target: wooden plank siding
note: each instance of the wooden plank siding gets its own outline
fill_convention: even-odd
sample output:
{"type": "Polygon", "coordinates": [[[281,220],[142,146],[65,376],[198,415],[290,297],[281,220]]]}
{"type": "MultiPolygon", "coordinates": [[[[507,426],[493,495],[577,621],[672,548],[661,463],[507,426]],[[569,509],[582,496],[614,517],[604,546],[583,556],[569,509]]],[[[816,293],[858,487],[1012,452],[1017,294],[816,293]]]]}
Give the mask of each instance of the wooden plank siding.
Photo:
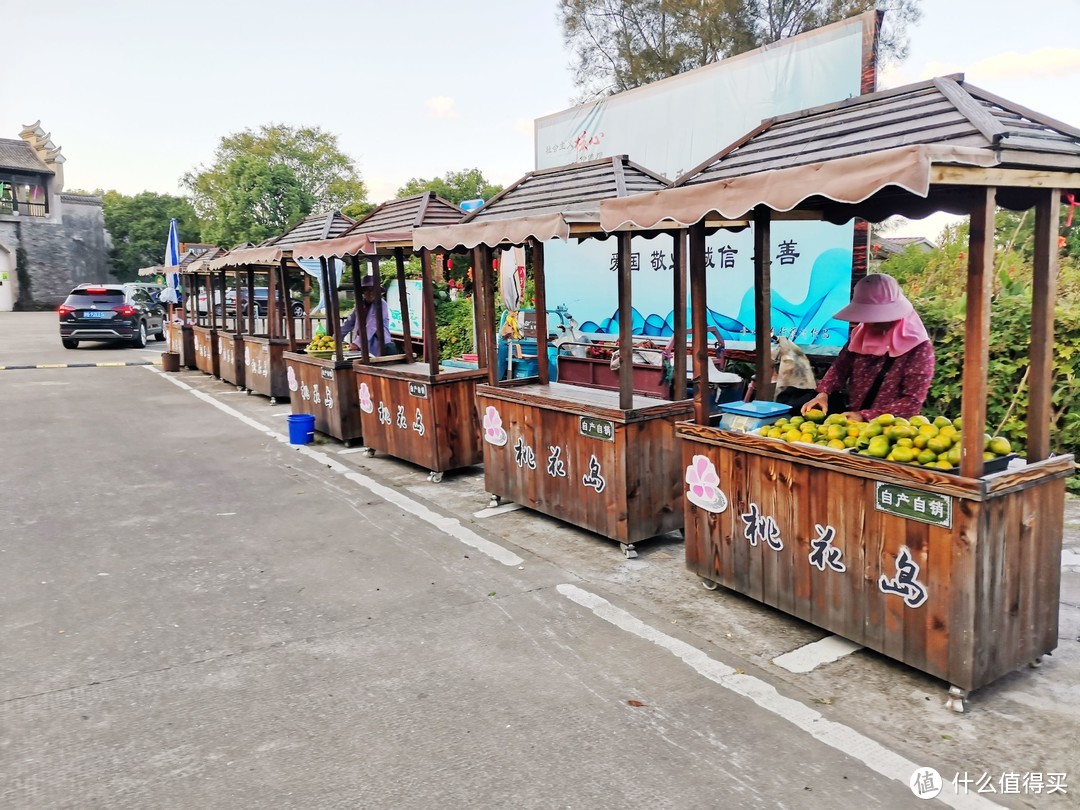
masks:
{"type": "Polygon", "coordinates": [[[242,388],[246,387],[245,378],[244,351],[243,336],[233,332],[219,331],[217,337],[218,343],[219,365],[220,376],[223,381],[242,388]]]}
{"type": "Polygon", "coordinates": [[[195,353],[194,336],[191,325],[171,322],[167,324],[168,336],[168,343],[170,350],[179,354],[181,368],[197,369],[195,353]]]}
{"type": "Polygon", "coordinates": [[[479,464],[483,457],[480,441],[480,421],[476,408],[475,395],[477,383],[487,377],[487,370],[469,370],[430,374],[426,364],[367,365],[354,361],[354,368],[362,431],[366,446],[438,473],[479,464]],[[404,417],[404,428],[398,420],[399,408],[404,417]]]}
{"type": "MultiPolygon", "coordinates": [[[[966,690],[974,690],[1057,647],[1057,607],[1065,481],[1073,463],[1070,455],[1039,462],[1038,478],[1021,487],[1003,487],[993,492],[985,480],[954,477],[951,487],[939,483],[941,476],[915,468],[808,447],[801,447],[681,422],[675,429],[682,445],[682,469],[694,465],[696,455],[708,457],[720,479],[719,489],[727,496],[727,509],[712,513],[684,498],[687,567],[697,575],[786,612],[966,690]],[[941,527],[876,510],[875,487],[882,479],[903,480],[905,486],[952,497],[952,526],[941,527]],[[882,591],[880,578],[894,579],[902,547],[919,568],[914,580],[926,590],[925,602],[912,608],[901,595],[882,591]],[[841,551],[845,572],[810,565],[811,541],[820,536],[817,526],[834,528],[833,546],[841,551]],[[751,543],[745,534],[753,504],[761,517],[773,518],[784,546],[777,551],[764,542],[751,543]]],[[[1003,482],[1023,471],[994,474],[1003,482]]]]}
{"type": "Polygon", "coordinates": [[[283,356],[288,344],[287,340],[254,335],[245,335],[243,339],[244,349],[245,380],[248,390],[275,400],[289,397],[286,363],[283,356]]]}
{"type": "Polygon", "coordinates": [[[628,545],[682,527],[683,514],[678,501],[682,488],[674,424],[689,415],[692,405],[636,397],[633,409],[618,409],[616,392],[588,390],[555,383],[548,386],[529,384],[513,387],[478,385],[475,398],[481,418],[493,408],[505,433],[501,444],[483,441],[486,488],[494,494],[628,545]],[[581,417],[605,420],[613,430],[610,440],[581,434],[581,417]]]}
{"type": "Polygon", "coordinates": [[[195,324],[192,328],[196,367],[208,375],[219,377],[219,359],[217,337],[217,330],[212,328],[195,324]]]}
{"type": "Polygon", "coordinates": [[[318,358],[304,354],[285,351],[282,355],[286,365],[286,375],[293,414],[311,414],[315,416],[315,429],[347,444],[360,441],[362,437],[359,403],[352,362],[318,358]]]}

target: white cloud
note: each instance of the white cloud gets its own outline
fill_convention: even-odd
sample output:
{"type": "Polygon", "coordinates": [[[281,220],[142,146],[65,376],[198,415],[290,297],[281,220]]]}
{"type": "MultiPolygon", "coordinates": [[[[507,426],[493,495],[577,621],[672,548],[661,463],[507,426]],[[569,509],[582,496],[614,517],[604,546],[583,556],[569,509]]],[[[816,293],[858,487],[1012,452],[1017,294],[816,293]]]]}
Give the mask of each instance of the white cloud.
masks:
{"type": "Polygon", "coordinates": [[[455,99],[445,96],[437,96],[428,99],[425,104],[431,116],[435,118],[453,118],[457,117],[457,112],[455,109],[455,99]]]}
{"type": "Polygon", "coordinates": [[[514,128],[517,133],[525,136],[532,137],[534,133],[534,123],[533,119],[523,118],[517,118],[514,123],[514,128]]]}
{"type": "Polygon", "coordinates": [[[995,55],[966,65],[954,62],[938,61],[928,62],[919,69],[912,71],[893,65],[884,68],[879,75],[879,85],[883,88],[893,88],[934,77],[963,72],[967,80],[977,84],[995,82],[1040,81],[1080,77],[1080,49],[1064,48],[1043,48],[1028,53],[1008,52],[995,55]]]}
{"type": "Polygon", "coordinates": [[[1065,78],[1080,76],[1080,49],[1062,48],[1044,48],[1025,54],[1013,52],[999,54],[970,65],[966,72],[973,81],[996,80],[1040,80],[1065,78]]]}
{"type": "Polygon", "coordinates": [[[406,180],[396,181],[392,179],[383,177],[364,178],[368,193],[368,200],[374,202],[379,203],[387,201],[395,198],[397,189],[401,187],[406,180]]]}

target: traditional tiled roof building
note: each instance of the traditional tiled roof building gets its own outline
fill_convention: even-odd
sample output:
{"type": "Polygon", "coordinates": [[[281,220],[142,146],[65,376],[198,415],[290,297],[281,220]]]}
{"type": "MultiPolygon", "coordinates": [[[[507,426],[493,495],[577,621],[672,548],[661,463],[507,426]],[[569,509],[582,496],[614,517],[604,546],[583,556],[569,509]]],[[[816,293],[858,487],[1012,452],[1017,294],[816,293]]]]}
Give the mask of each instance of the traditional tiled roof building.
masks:
{"type": "Polygon", "coordinates": [[[107,242],[101,198],[93,195],[63,194],[63,165],[66,160],[47,132],[36,122],[23,128],[18,139],[0,139],[0,310],[27,309],[59,303],[75,283],[108,281],[107,242]]]}

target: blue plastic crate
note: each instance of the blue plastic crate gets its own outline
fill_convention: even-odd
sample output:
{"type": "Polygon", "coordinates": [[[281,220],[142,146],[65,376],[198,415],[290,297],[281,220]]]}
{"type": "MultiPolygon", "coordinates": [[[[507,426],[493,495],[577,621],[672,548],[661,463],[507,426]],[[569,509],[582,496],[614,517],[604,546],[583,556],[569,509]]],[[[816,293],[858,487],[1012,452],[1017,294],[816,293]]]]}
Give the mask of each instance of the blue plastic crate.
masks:
{"type": "Polygon", "coordinates": [[[756,430],[761,427],[775,423],[780,417],[790,413],[791,407],[782,403],[766,401],[728,403],[721,405],[722,416],[720,422],[720,427],[727,430],[742,432],[748,432],[756,430]]]}

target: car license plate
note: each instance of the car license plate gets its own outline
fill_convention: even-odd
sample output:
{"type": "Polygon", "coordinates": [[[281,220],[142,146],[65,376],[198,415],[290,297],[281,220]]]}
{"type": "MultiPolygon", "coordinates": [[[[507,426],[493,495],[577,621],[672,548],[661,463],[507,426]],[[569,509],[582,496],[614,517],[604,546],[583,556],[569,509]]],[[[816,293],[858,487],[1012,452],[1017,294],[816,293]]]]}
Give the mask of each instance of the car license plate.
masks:
{"type": "Polygon", "coordinates": [[[108,313],[103,311],[90,311],[83,311],[83,318],[94,319],[102,319],[106,318],[108,313]]]}

